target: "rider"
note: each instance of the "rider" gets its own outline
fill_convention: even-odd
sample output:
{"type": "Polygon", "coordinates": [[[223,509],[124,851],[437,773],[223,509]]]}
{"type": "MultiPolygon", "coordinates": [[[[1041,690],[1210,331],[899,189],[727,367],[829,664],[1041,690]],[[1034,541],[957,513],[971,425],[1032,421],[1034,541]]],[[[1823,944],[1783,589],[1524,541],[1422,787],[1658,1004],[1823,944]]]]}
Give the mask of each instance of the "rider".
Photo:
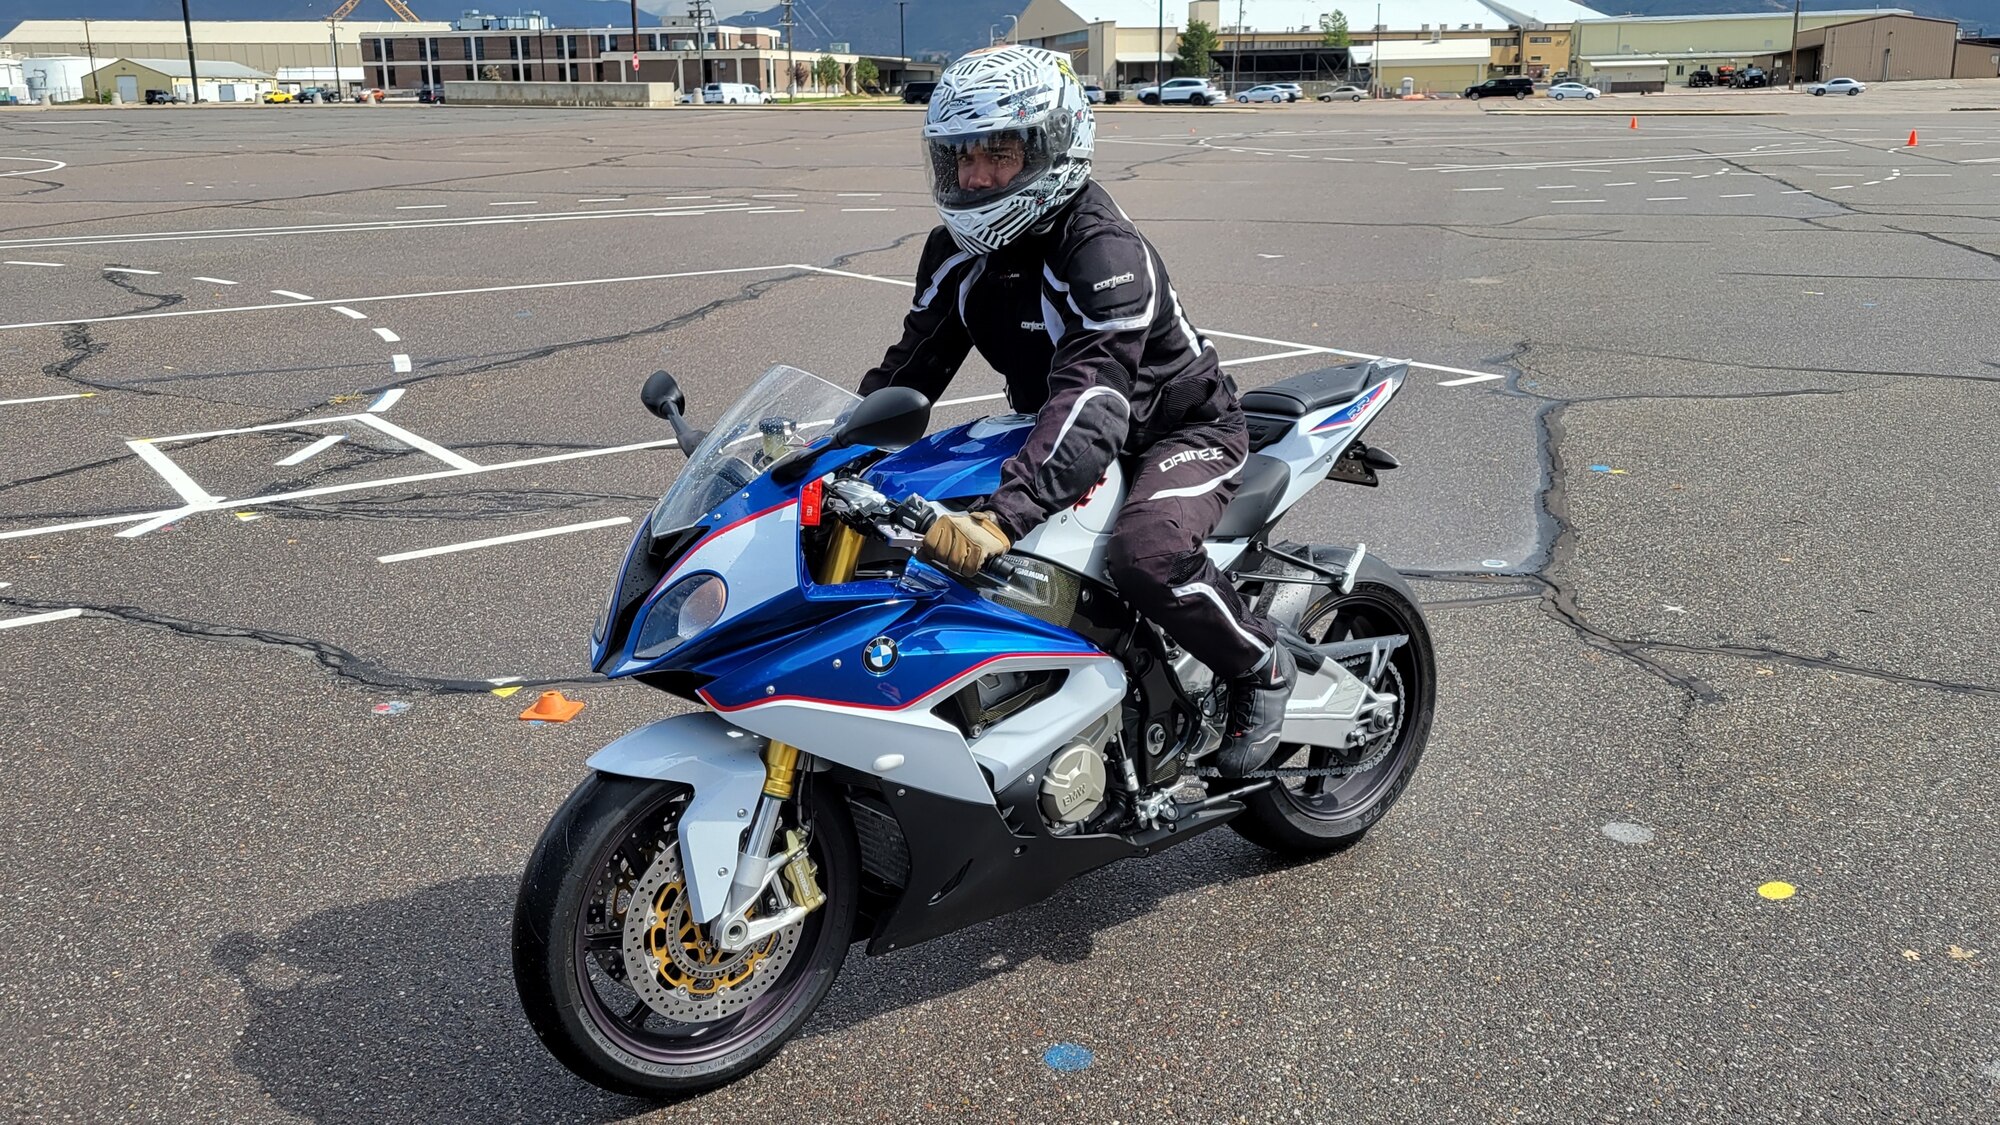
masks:
{"type": "Polygon", "coordinates": [[[1230,775],[1262,768],[1273,758],[1297,667],[1266,617],[1253,613],[1206,554],[1204,544],[1238,485],[1249,450],[1246,425],[1233,382],[1221,371],[1212,345],[1189,324],[1158,253],[1090,175],[1094,138],[1093,112],[1066,54],[1007,45],[973,52],[945,69],[931,100],[923,135],[933,197],[943,220],[926,242],[902,338],[861,382],[861,394],[892,385],[913,387],[935,402],[973,347],[1005,379],[1010,405],[1037,418],[1022,450],[1003,465],[1000,487],[968,513],[941,516],[926,535],[919,556],[967,577],[1049,517],[1085,497],[1116,457],[1136,466],[1106,554],[1106,572],[1128,603],[1229,684],[1229,724],[1217,764],[1230,775]]]}

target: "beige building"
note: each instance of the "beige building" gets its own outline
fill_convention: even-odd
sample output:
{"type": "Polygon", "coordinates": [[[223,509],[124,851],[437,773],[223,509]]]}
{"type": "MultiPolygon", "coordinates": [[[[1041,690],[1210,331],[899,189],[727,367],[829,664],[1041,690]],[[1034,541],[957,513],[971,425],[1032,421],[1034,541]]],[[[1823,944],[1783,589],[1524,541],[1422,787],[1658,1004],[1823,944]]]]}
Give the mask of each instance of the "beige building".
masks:
{"type": "Polygon", "coordinates": [[[1953,78],[2000,78],[2000,37],[1988,38],[1962,38],[1956,45],[1953,73],[1953,78]]]}
{"type": "MultiPolygon", "coordinates": [[[[1774,83],[1784,83],[1792,42],[1793,12],[1608,18],[1578,21],[1574,26],[1574,68],[1585,81],[1613,90],[1685,86],[1696,70],[1759,64],[1771,70],[1774,83]]],[[[1809,66],[1802,50],[1807,43],[1825,44],[1830,29],[1863,22],[1891,21],[1880,25],[1884,44],[1892,29],[1907,46],[1888,47],[1872,42],[1865,72],[1849,75],[1868,81],[1881,81],[1881,49],[1891,50],[1891,68],[1897,77],[1951,78],[1956,25],[1946,21],[1920,19],[1899,8],[1804,11],[1800,19],[1801,81],[1816,78],[1815,64],[1809,66]],[[1896,62],[1897,53],[1904,55],[1904,65],[1896,62]],[[1921,38],[1928,46],[1914,45],[1921,38]]],[[[1832,47],[1823,47],[1821,57],[1832,61],[1832,47]]],[[[1837,43],[1846,32],[1833,32],[1831,39],[1837,43]]],[[[1854,49],[1862,50],[1858,37],[1854,49]]]]}
{"type": "MultiPolygon", "coordinates": [[[[1902,15],[1884,15],[1803,31],[1797,39],[1799,82],[1809,82],[1844,76],[1874,82],[1954,77],[1958,27],[1953,21],[1902,15]]],[[[1785,60],[1774,59],[1774,64],[1782,65],[1785,60]]]]}
{"type": "MultiPolygon", "coordinates": [[[[148,90],[171,91],[185,101],[192,101],[197,90],[196,82],[190,78],[188,59],[120,58],[98,68],[84,78],[88,89],[116,96],[129,104],[142,103],[148,90]]],[[[198,75],[200,100],[204,102],[257,102],[265,92],[277,87],[274,77],[233,62],[197,58],[194,73],[198,75]]]]}
{"type": "MultiPolygon", "coordinates": [[[[0,53],[21,57],[43,55],[77,55],[102,60],[146,58],[186,60],[188,51],[184,25],[178,20],[24,20],[0,38],[0,53]]],[[[192,25],[195,53],[199,59],[236,63],[268,75],[276,75],[283,67],[329,67],[334,49],[327,22],[315,20],[255,21],[194,21],[192,25]]],[[[343,20],[332,33],[343,68],[357,64],[361,39],[388,31],[448,34],[452,25],[443,22],[405,23],[392,21],[343,20]]]]}

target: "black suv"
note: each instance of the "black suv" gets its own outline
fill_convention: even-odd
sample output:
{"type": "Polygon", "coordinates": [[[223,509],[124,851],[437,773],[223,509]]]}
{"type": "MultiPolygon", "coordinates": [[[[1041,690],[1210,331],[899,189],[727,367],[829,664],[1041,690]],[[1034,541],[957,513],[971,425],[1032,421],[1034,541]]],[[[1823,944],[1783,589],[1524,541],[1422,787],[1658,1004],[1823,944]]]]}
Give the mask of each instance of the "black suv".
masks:
{"type": "Polygon", "coordinates": [[[902,100],[907,104],[929,104],[938,83],[926,81],[906,83],[902,89],[902,100]]]}
{"type": "Polygon", "coordinates": [[[1530,96],[1535,89],[1531,78],[1519,76],[1491,78],[1480,84],[1466,88],[1462,93],[1465,98],[1476,100],[1485,97],[1512,96],[1518,100],[1530,96]]]}
{"type": "Polygon", "coordinates": [[[426,104],[446,104],[446,92],[444,86],[425,86],[418,89],[416,96],[418,102],[426,104]]]}
{"type": "Polygon", "coordinates": [[[144,101],[146,105],[177,104],[184,100],[173,91],[158,89],[147,89],[144,94],[144,101]]]}

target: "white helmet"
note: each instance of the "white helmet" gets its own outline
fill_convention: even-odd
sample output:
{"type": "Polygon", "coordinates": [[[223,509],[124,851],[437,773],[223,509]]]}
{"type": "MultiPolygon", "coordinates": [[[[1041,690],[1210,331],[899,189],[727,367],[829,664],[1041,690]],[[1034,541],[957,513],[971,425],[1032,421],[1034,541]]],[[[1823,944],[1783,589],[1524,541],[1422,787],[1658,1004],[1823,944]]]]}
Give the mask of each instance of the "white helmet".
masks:
{"type": "Polygon", "coordinates": [[[943,73],[930,102],[923,137],[933,196],[944,222],[961,250],[985,254],[1040,226],[1079,192],[1089,177],[1095,132],[1092,110],[1067,55],[1039,48],[1010,45],[974,51],[949,66],[943,73]],[[1003,139],[1019,140],[1022,169],[1005,184],[962,187],[958,164],[975,148],[994,148],[1003,139]]]}

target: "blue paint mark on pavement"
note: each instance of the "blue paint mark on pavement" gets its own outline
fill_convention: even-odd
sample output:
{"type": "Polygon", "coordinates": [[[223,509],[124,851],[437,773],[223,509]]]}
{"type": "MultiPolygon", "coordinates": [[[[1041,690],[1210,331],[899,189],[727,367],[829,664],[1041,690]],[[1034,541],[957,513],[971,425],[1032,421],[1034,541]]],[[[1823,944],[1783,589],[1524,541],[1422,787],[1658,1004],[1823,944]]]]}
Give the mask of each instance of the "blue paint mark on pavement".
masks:
{"type": "Polygon", "coordinates": [[[1094,1054],[1090,1049],[1074,1043],[1060,1043],[1046,1050],[1042,1060],[1051,1068],[1058,1071],[1078,1071],[1089,1067],[1094,1061],[1094,1054]]]}

